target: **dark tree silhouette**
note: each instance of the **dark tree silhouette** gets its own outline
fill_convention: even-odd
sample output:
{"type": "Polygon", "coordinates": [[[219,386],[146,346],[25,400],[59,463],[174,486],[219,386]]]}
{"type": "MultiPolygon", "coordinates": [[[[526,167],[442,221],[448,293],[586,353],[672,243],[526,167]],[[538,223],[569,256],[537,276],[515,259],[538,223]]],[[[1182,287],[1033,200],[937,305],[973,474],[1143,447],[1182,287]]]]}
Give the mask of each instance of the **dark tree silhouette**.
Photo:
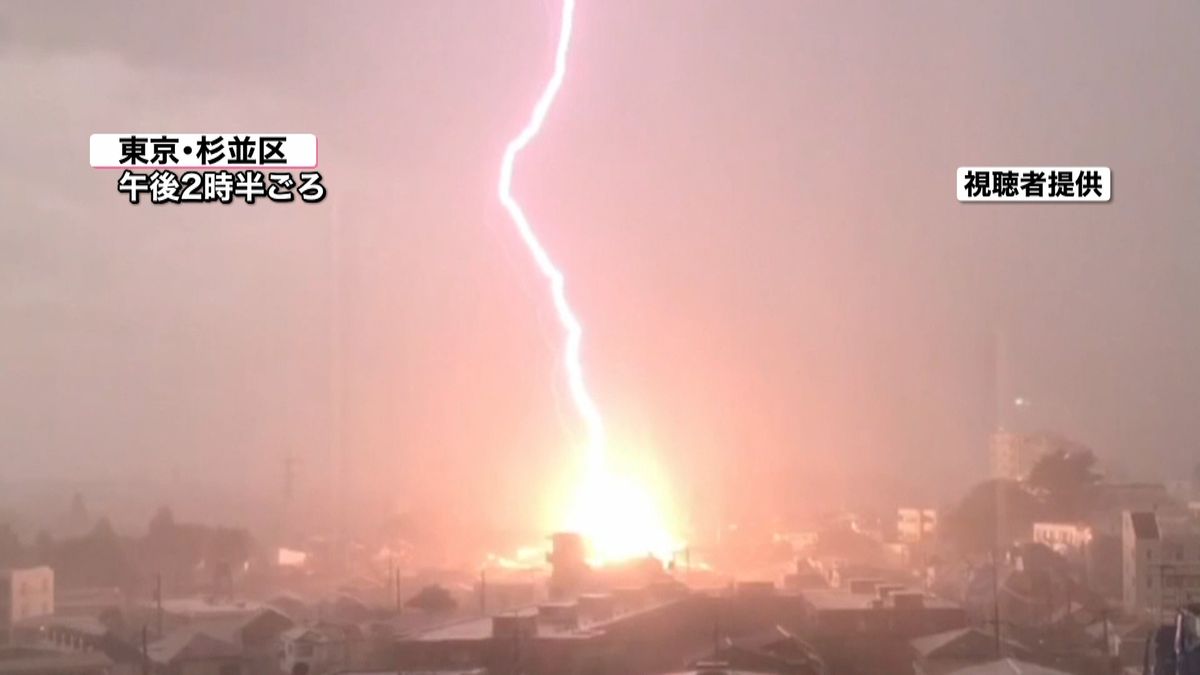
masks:
{"type": "Polygon", "coordinates": [[[975,485],[959,503],[948,512],[942,524],[943,533],[947,540],[963,554],[978,554],[989,553],[997,542],[1006,543],[1018,537],[1027,536],[1040,510],[1038,500],[1017,482],[1003,479],[993,479],[975,485]]]}
{"type": "Polygon", "coordinates": [[[39,530],[34,543],[33,562],[40,564],[45,564],[49,562],[54,551],[55,543],[52,536],[45,530],[39,530]]]}
{"type": "Polygon", "coordinates": [[[430,585],[424,587],[415,595],[405,602],[405,606],[432,613],[450,612],[457,608],[457,603],[448,590],[439,585],[430,585]]]}
{"type": "Polygon", "coordinates": [[[161,507],[148,523],[146,536],[138,542],[139,559],[147,573],[162,574],[165,588],[176,590],[188,590],[197,584],[213,582],[212,577],[200,579],[195,570],[202,568],[209,571],[241,569],[252,557],[255,545],[253,538],[245,529],[213,527],[198,524],[178,522],[169,508],[161,507]]]}
{"type": "Polygon", "coordinates": [[[135,587],[139,577],[138,569],[134,564],[127,548],[128,544],[117,535],[106,518],[100,518],[88,534],[76,537],[69,537],[56,541],[43,533],[34,547],[38,563],[51,565],[55,570],[56,583],[64,588],[114,586],[129,590],[135,587]]]}
{"type": "Polygon", "coordinates": [[[1095,505],[1096,495],[1095,487],[1102,476],[1096,469],[1097,460],[1093,452],[1088,448],[1066,441],[1060,448],[1043,456],[1032,468],[1028,481],[1031,487],[1045,494],[1047,511],[1045,516],[1057,520],[1076,520],[1085,518],[1089,510],[1095,505]]]}
{"type": "Polygon", "coordinates": [[[26,554],[19,537],[13,529],[11,525],[6,522],[0,525],[0,568],[17,566],[25,562],[26,554]]]}
{"type": "Polygon", "coordinates": [[[848,526],[820,531],[813,551],[819,556],[831,556],[845,559],[862,564],[881,564],[883,560],[883,546],[877,541],[869,536],[855,531],[848,526]]]}
{"type": "Polygon", "coordinates": [[[168,535],[173,531],[176,525],[173,513],[169,507],[164,506],[159,508],[149,522],[147,536],[149,538],[168,535]]]}
{"type": "Polygon", "coordinates": [[[69,514],[73,522],[78,523],[86,523],[90,518],[89,513],[81,493],[75,492],[72,498],[69,514]]]}
{"type": "Polygon", "coordinates": [[[1075,444],[1068,445],[1046,454],[1035,464],[1029,475],[1029,482],[1032,486],[1052,492],[1075,490],[1095,485],[1101,479],[1101,475],[1096,469],[1097,460],[1092,450],[1075,444]]]}

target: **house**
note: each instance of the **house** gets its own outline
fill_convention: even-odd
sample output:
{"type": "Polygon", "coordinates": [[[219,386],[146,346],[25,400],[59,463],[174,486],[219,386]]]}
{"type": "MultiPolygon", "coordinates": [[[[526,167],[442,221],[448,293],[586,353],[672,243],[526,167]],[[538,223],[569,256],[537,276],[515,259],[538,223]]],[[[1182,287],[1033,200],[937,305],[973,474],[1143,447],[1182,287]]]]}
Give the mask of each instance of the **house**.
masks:
{"type": "Polygon", "coordinates": [[[852,635],[884,636],[908,639],[938,631],[958,628],[966,625],[966,614],[960,606],[937,597],[918,592],[904,590],[898,591],[885,583],[884,594],[851,593],[841,590],[807,590],[800,593],[804,616],[813,636],[833,636],[844,637],[852,635]]]}
{"type": "Polygon", "coordinates": [[[195,632],[203,632],[241,647],[252,650],[274,647],[281,633],[295,625],[292,620],[274,609],[262,609],[252,614],[194,621],[181,630],[195,632]]]}
{"type": "Polygon", "coordinates": [[[183,629],[150,644],[146,650],[156,675],[251,675],[251,671],[240,647],[228,641],[212,636],[205,632],[183,629]]]}
{"type": "Polygon", "coordinates": [[[119,588],[113,587],[90,587],[86,588],[55,588],[54,612],[55,616],[99,616],[107,612],[119,612],[124,610],[128,604],[127,598],[119,588]]]}
{"type": "Polygon", "coordinates": [[[1172,518],[1160,512],[1145,511],[1135,512],[1126,511],[1123,518],[1122,544],[1123,552],[1123,597],[1125,609],[1132,613],[1148,613],[1165,618],[1173,616],[1176,609],[1200,601],[1200,530],[1186,518],[1172,518]]]}
{"type": "Polygon", "coordinates": [[[404,670],[389,670],[385,671],[377,670],[350,670],[338,671],[331,675],[488,675],[486,669],[452,669],[448,670],[422,670],[418,671],[404,670]]]}
{"type": "Polygon", "coordinates": [[[217,673],[221,675],[243,673],[247,675],[274,671],[278,660],[279,635],[294,624],[289,618],[272,609],[264,608],[248,613],[207,615],[203,618],[188,621],[149,645],[148,653],[159,671],[171,673],[217,673]]]}
{"type": "Polygon", "coordinates": [[[309,626],[297,626],[286,631],[280,636],[281,646],[281,656],[280,667],[286,674],[295,672],[298,664],[306,665],[309,675],[318,675],[331,672],[352,666],[356,659],[357,648],[362,641],[360,633],[356,627],[322,623],[309,626]]]}
{"type": "Polygon", "coordinates": [[[1065,671],[1050,668],[1032,663],[1011,658],[1004,658],[951,671],[946,675],[1071,675],[1065,671]]]}
{"type": "Polygon", "coordinates": [[[52,615],[55,611],[54,598],[54,572],[50,567],[40,566],[27,568],[0,570],[0,644],[7,644],[11,639],[11,632],[15,624],[29,618],[52,615]]]}
{"type": "MultiPolygon", "coordinates": [[[[210,597],[185,597],[166,599],[161,602],[162,612],[169,618],[182,623],[200,620],[216,619],[254,615],[266,606],[253,601],[239,600],[224,601],[210,597]]],[[[152,603],[146,603],[145,607],[152,610],[158,610],[152,603]]]]}
{"type": "Polygon", "coordinates": [[[1141,666],[1144,660],[1147,639],[1159,624],[1148,620],[1115,622],[1106,619],[1086,627],[1086,631],[1097,643],[1104,644],[1107,637],[1105,653],[1111,657],[1115,657],[1126,667],[1141,666]]]}
{"type": "Polygon", "coordinates": [[[99,653],[109,658],[113,664],[140,667],[142,656],[140,649],[113,632],[106,624],[96,617],[71,615],[65,616],[53,616],[26,618],[14,626],[14,643],[26,647],[52,650],[57,653],[74,654],[99,653]]]}
{"type": "Polygon", "coordinates": [[[41,648],[15,647],[0,650],[0,675],[119,675],[117,674],[131,671],[119,671],[113,661],[100,652],[73,653],[41,648]]]}
{"type": "MultiPolygon", "coordinates": [[[[917,638],[911,641],[914,659],[913,667],[915,675],[942,675],[958,671],[966,667],[995,661],[997,654],[996,635],[977,628],[959,628],[917,638]]],[[[1000,648],[1004,654],[1025,658],[1030,656],[1029,650],[1018,642],[1001,639],[1000,648]]]]}
{"type": "Polygon", "coordinates": [[[290,593],[281,593],[267,601],[266,605],[270,608],[278,611],[292,620],[297,622],[306,620],[314,615],[313,609],[300,596],[290,593]]]}
{"type": "Polygon", "coordinates": [[[704,663],[722,663],[735,670],[794,675],[824,675],[826,671],[825,665],[812,647],[801,641],[780,626],[776,626],[759,634],[723,639],[716,653],[702,661],[691,664],[700,672],[709,672],[702,667],[704,663]]]}

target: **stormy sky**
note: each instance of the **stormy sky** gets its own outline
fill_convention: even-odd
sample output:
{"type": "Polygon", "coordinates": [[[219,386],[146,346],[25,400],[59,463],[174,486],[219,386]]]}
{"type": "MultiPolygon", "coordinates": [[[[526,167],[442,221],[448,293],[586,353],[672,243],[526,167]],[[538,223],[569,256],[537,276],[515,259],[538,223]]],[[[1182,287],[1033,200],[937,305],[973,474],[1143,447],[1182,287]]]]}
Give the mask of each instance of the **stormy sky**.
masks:
{"type": "MultiPolygon", "coordinates": [[[[1194,3],[580,1],[567,81],[543,132],[518,164],[515,190],[568,278],[568,291],[585,325],[585,365],[615,445],[659,463],[682,499],[764,508],[875,483],[902,494],[954,495],[985,472],[987,435],[997,422],[996,345],[1003,342],[1003,394],[1032,401],[1010,424],[1056,429],[1093,447],[1119,474],[1157,479],[1181,473],[1200,457],[1200,211],[1199,6],[1194,3]],[[954,168],[966,165],[1110,165],[1115,198],[1102,205],[963,205],[954,200],[954,168]]],[[[523,121],[551,65],[557,2],[428,1],[339,3],[0,3],[0,448],[4,481],[143,479],[163,485],[214,484],[232,493],[279,497],[284,453],[298,455],[303,494],[322,500],[344,454],[354,490],[405,506],[429,503],[496,517],[533,518],[545,508],[538,485],[562,473],[581,434],[557,369],[559,334],[544,287],[494,197],[500,151],[523,121]],[[131,206],[116,191],[117,174],[87,167],[90,132],[288,131],[317,133],[329,198],[322,204],[131,206]]]]}

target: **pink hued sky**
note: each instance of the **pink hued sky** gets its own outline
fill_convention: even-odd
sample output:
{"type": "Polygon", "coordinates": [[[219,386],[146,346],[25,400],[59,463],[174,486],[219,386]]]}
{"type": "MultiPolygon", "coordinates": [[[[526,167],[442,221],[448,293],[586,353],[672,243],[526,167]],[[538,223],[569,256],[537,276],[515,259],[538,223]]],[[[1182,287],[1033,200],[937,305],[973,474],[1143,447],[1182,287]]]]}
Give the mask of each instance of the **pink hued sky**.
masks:
{"type": "MultiPolygon", "coordinates": [[[[568,278],[568,291],[583,322],[585,367],[615,444],[649,455],[668,477],[681,504],[736,513],[790,510],[799,494],[830,499],[875,494],[955,496],[985,471],[987,435],[998,423],[1057,430],[1092,446],[1116,475],[1157,478],[1191,470],[1200,436],[1200,238],[1197,181],[1200,6],[1193,3],[926,3],[580,0],[568,79],[539,139],[519,159],[515,190],[568,278]],[[955,167],[966,165],[1110,165],[1116,192],[1106,205],[963,205],[954,200],[955,167]],[[1031,400],[1019,414],[997,403],[997,395],[1031,400]]],[[[558,370],[560,337],[544,287],[494,195],[499,158],[549,73],[558,18],[556,2],[436,0],[395,3],[3,4],[0,14],[0,438],[4,481],[125,479],[212,485],[232,494],[277,494],[283,452],[300,455],[306,495],[326,495],[339,470],[364,501],[451,506],[464,516],[530,523],[545,513],[539,484],[565,472],[580,433],[558,370]],[[329,196],[322,204],[131,206],[116,190],[116,174],[87,167],[90,132],[165,131],[315,132],[329,196]]]]}

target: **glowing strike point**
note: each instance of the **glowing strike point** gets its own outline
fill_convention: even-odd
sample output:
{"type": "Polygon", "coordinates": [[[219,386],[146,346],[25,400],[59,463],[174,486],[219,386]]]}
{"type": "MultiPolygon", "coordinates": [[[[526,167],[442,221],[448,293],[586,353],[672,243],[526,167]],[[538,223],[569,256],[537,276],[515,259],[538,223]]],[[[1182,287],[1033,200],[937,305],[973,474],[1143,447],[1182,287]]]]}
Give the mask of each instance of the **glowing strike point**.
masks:
{"type": "Polygon", "coordinates": [[[585,424],[587,437],[586,474],[575,495],[575,503],[569,508],[566,525],[584,536],[590,542],[597,563],[650,554],[666,560],[679,545],[668,533],[657,504],[641,485],[622,477],[612,475],[606,463],[604,426],[600,412],[586,387],[581,362],[582,325],[567,300],[564,275],[556,266],[534,232],[521,207],[511,193],[514,163],[517,156],[539,132],[564,79],[576,0],[564,0],[553,72],[535,105],[528,121],[520,133],[507,144],[502,160],[498,188],[499,199],[514,223],[541,273],[549,283],[557,317],[565,332],[563,359],[571,397],[585,424]]]}

